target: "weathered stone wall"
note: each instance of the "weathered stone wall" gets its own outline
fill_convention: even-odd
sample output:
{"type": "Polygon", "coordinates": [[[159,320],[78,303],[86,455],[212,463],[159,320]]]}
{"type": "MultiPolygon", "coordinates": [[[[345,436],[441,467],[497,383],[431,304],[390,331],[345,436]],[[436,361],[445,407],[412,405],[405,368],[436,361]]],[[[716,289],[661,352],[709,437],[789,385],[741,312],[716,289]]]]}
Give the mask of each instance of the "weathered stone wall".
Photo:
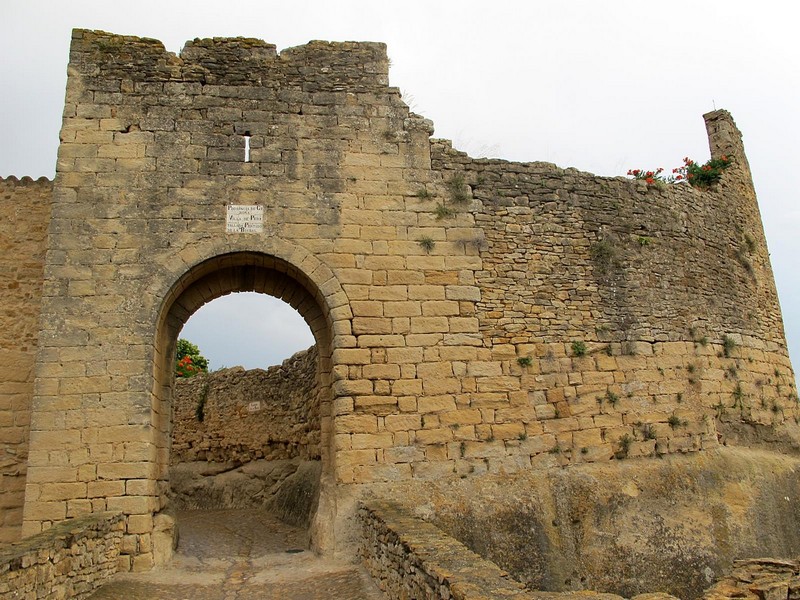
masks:
{"type": "MultiPolygon", "coordinates": [[[[126,535],[142,569],[151,564],[152,515],[167,508],[173,350],[180,327],[199,306],[229,292],[251,290],[281,297],[303,314],[315,336],[319,355],[319,451],[323,470],[317,526],[342,521],[353,484],[467,478],[487,472],[510,473],[547,465],[683,452],[716,447],[719,442],[795,446],[800,415],[752,184],[738,129],[722,110],[706,116],[712,153],[735,157],[717,190],[699,191],[681,185],[649,190],[640,182],[602,178],[545,165],[473,160],[431,139],[432,124],[408,111],[397,89],[388,87],[386,48],[381,44],[316,42],[278,53],[272,45],[249,39],[194,40],[177,57],[152,40],[78,30],[74,33],[48,246],[23,530],[32,534],[70,515],[116,509],[128,515],[126,535]],[[262,233],[226,233],[225,216],[229,204],[262,206],[264,222],[262,233]],[[243,153],[249,135],[250,162],[243,153]]],[[[335,531],[314,538],[333,548],[335,531]]]]}
{"type": "Polygon", "coordinates": [[[482,269],[475,273],[480,295],[475,312],[487,348],[462,352],[461,360],[440,364],[442,373],[463,373],[462,386],[472,392],[459,417],[447,410],[426,418],[424,422],[459,426],[452,434],[440,427],[440,440],[450,442],[457,472],[513,470],[543,459],[542,452],[558,452],[563,461],[581,462],[699,450],[723,442],[780,443],[797,448],[800,413],[763,231],[740,135],[726,111],[706,114],[712,156],[730,155],[737,161],[716,188],[702,190],[686,185],[647,186],[644,181],[602,178],[545,163],[516,164],[498,160],[472,159],[439,140],[432,145],[432,165],[450,185],[438,202],[458,212],[468,200],[479,226],[482,269]]]}
{"type": "Polygon", "coordinates": [[[737,560],[733,570],[730,575],[722,579],[704,593],[703,600],[726,600],[732,598],[747,600],[788,600],[800,596],[800,562],[796,560],[785,560],[766,558],[737,560]]]}
{"type": "Polygon", "coordinates": [[[33,368],[39,328],[39,313],[42,290],[46,235],[50,214],[52,194],[52,182],[43,178],[36,181],[26,178],[19,180],[12,177],[0,180],[0,286],[3,295],[0,305],[0,543],[13,541],[19,538],[21,525],[28,451],[30,408],[34,385],[33,368]]]}
{"type": "MultiPolygon", "coordinates": [[[[358,524],[360,528],[360,557],[369,574],[390,600],[410,598],[476,600],[491,598],[513,598],[517,600],[531,600],[537,597],[526,592],[523,585],[515,581],[496,565],[478,555],[431,524],[410,516],[394,503],[371,500],[361,505],[358,512],[358,524]]],[[[611,595],[607,600],[615,599],[611,595]]]]}
{"type": "Polygon", "coordinates": [[[117,572],[124,524],[122,514],[100,513],[69,520],[58,524],[46,531],[4,548],[0,550],[0,595],[4,598],[22,598],[36,600],[56,600],[66,598],[77,600],[85,598],[117,572]]]}
{"type": "Polygon", "coordinates": [[[313,347],[265,370],[233,368],[176,380],[173,396],[172,464],[196,461],[206,461],[240,464],[259,459],[276,460],[298,458],[315,460],[320,458],[320,426],[318,388],[316,384],[317,351],[313,347]]]}
{"type": "Polygon", "coordinates": [[[397,484],[378,491],[379,497],[398,502],[412,515],[431,522],[481,556],[495,563],[529,588],[548,591],[589,590],[619,594],[625,598],[652,591],[666,592],[685,599],[697,598],[718,578],[731,572],[735,559],[752,556],[793,557],[800,552],[800,521],[796,510],[800,480],[800,463],[797,457],[753,449],[724,448],[690,455],[670,455],[658,460],[644,458],[559,467],[556,455],[551,455],[550,469],[422,485],[418,482],[397,484]]]}

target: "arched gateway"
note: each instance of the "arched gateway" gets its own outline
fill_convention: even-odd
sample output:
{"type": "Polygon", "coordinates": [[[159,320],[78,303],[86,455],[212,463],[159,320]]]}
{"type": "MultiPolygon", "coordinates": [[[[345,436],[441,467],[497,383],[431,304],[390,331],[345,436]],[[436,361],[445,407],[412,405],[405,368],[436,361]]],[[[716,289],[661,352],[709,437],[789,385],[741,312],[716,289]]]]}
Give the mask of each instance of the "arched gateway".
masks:
{"type": "MultiPolygon", "coordinates": [[[[388,86],[388,62],[383,44],[315,42],[278,53],[274,46],[250,38],[193,40],[176,57],[157,41],[77,30],[73,36],[61,143],[51,197],[41,183],[3,182],[4,203],[50,202],[50,215],[34,211],[37,228],[49,224],[43,268],[44,242],[20,225],[14,235],[44,273],[31,269],[3,301],[29,307],[41,296],[34,378],[3,370],[0,391],[13,384],[16,422],[0,421],[6,453],[2,502],[12,508],[3,530],[31,535],[59,521],[91,512],[115,510],[126,515],[122,565],[142,570],[164,559],[173,347],[182,323],[203,303],[230,292],[250,290],[280,296],[301,313],[315,335],[320,357],[323,481],[314,537],[319,549],[342,549],[355,500],[364,492],[425,495],[424,486],[577,464],[713,450],[725,444],[797,445],[800,413],[764,236],[740,134],[726,111],[705,115],[712,157],[734,157],[718,184],[708,189],[595,176],[546,164],[470,158],[431,136],[431,122],[409,112],[397,89],[388,86]]],[[[19,312],[26,339],[38,322],[30,310],[19,312]]],[[[20,365],[33,361],[33,345],[17,347],[20,365]]],[[[4,353],[15,343],[3,337],[4,353]]]]}

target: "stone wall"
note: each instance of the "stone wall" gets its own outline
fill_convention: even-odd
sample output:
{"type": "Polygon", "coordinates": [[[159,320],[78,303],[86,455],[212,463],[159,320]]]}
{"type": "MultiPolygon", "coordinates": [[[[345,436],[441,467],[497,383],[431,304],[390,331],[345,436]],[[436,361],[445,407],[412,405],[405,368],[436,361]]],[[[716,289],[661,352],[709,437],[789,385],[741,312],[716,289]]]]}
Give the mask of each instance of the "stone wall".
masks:
{"type": "Polygon", "coordinates": [[[399,600],[405,598],[476,600],[488,598],[513,598],[519,600],[532,600],[535,596],[526,593],[523,585],[513,580],[496,565],[482,558],[431,524],[409,516],[391,502],[369,501],[361,506],[358,513],[361,538],[360,556],[367,571],[390,600],[399,600]]]}
{"type": "MultiPolygon", "coordinates": [[[[447,444],[451,470],[461,473],[490,470],[511,472],[543,460],[544,452],[558,452],[564,462],[589,462],[623,456],[657,455],[698,450],[724,443],[780,444],[797,449],[800,412],[765,241],[741,137],[725,110],[705,115],[712,156],[731,155],[737,162],[715,189],[699,189],[686,185],[647,186],[644,181],[599,177],[545,163],[522,163],[470,158],[439,139],[432,144],[432,163],[448,186],[435,201],[457,214],[472,210],[481,235],[464,243],[478,246],[482,267],[474,273],[481,294],[474,311],[483,339],[471,349],[441,350],[440,374],[461,374],[461,385],[444,391],[469,392],[423,415],[425,434],[447,444]]],[[[440,239],[449,239],[453,227],[444,230],[440,239]]]]}
{"type": "Polygon", "coordinates": [[[46,531],[4,548],[0,552],[0,596],[10,599],[55,600],[66,598],[77,600],[85,598],[117,572],[124,522],[121,514],[98,513],[62,522],[46,531]]]}
{"type": "MultiPolygon", "coordinates": [[[[579,574],[586,564],[586,559],[573,563],[570,576],[581,580],[564,583],[556,588],[527,580],[527,586],[515,579],[520,574],[487,559],[485,554],[479,555],[435,525],[414,515],[415,510],[389,500],[368,499],[360,504],[357,516],[359,532],[359,555],[363,565],[389,599],[417,598],[473,600],[495,598],[570,600],[578,598],[591,599],[618,600],[623,597],[609,591],[607,585],[600,592],[585,588],[600,582],[590,582],[579,574]]],[[[670,600],[696,598],[707,600],[727,600],[733,598],[752,600],[789,600],[796,598],[800,584],[800,565],[797,560],[768,558],[734,560],[725,577],[711,571],[702,563],[686,563],[681,570],[664,571],[661,581],[652,580],[637,589],[627,588],[625,597],[641,600],[670,600]],[[678,597],[665,592],[671,579],[697,580],[699,588],[683,589],[678,597]]],[[[536,569],[539,560],[546,569],[548,560],[535,553],[518,557],[520,564],[527,564],[528,570],[536,569]]],[[[537,535],[526,523],[518,522],[520,537],[537,535]]],[[[484,528],[479,535],[486,539],[492,538],[494,526],[503,523],[495,521],[484,528]]],[[[616,573],[614,568],[608,568],[605,574],[607,580],[624,578],[624,574],[616,573]]],[[[662,551],[673,552],[680,540],[660,545],[662,551]]],[[[641,532],[643,537],[652,532],[641,532]]],[[[682,551],[692,551],[688,546],[682,551]]]]}
{"type": "Polygon", "coordinates": [[[318,355],[314,347],[265,370],[257,369],[246,371],[240,367],[227,369],[176,381],[173,398],[172,464],[199,461],[240,464],[259,459],[276,460],[299,458],[307,460],[319,460],[320,426],[318,389],[316,378],[318,355]]]}
{"type": "Polygon", "coordinates": [[[397,89],[388,86],[388,61],[383,44],[315,42],[278,53],[273,45],[249,38],[194,40],[177,57],[154,40],[78,30],[74,31],[47,256],[23,530],[31,534],[80,511],[122,510],[142,566],[152,562],[148,524],[167,507],[174,342],[184,322],[202,304],[233,291],[258,291],[282,298],[302,314],[318,341],[321,486],[316,539],[334,548],[357,484],[468,479],[486,473],[511,474],[547,466],[713,449],[722,443],[794,448],[800,436],[798,405],[754,191],[739,132],[724,110],[705,115],[712,155],[730,154],[735,160],[715,189],[702,191],[680,185],[649,188],[643,183],[543,165],[472,159],[431,138],[432,123],[408,111],[397,89]],[[258,205],[264,221],[261,232],[227,231],[226,216],[229,205],[258,205]]]}
{"type": "Polygon", "coordinates": [[[676,454],[657,459],[641,458],[558,467],[558,455],[552,455],[549,469],[423,484],[416,482],[396,484],[374,491],[379,498],[397,502],[410,515],[432,523],[482,557],[493,562],[531,589],[553,592],[591,590],[628,597],[657,590],[688,600],[699,597],[716,579],[730,573],[736,559],[751,556],[793,557],[800,553],[800,519],[796,510],[800,480],[800,458],[777,453],[741,448],[722,447],[716,450],[684,455],[676,454]]]}
{"type": "Polygon", "coordinates": [[[13,541],[19,538],[21,525],[28,451],[30,407],[34,383],[34,361],[38,338],[40,301],[42,292],[46,237],[52,198],[52,182],[44,178],[36,180],[10,178],[0,180],[0,287],[3,293],[0,308],[0,543],[13,541]]]}
{"type": "Polygon", "coordinates": [[[704,593],[703,600],[727,600],[733,598],[745,600],[787,600],[797,598],[800,593],[800,561],[768,558],[737,560],[730,575],[722,579],[704,593]]]}

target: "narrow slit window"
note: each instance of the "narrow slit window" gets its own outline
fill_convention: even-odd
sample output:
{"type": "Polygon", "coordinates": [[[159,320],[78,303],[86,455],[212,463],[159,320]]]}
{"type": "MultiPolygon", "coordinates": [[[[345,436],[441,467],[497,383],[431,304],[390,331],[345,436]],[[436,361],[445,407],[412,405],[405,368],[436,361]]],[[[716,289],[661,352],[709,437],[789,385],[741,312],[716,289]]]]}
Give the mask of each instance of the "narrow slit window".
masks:
{"type": "Polygon", "coordinates": [[[251,162],[250,157],[250,142],[251,136],[249,131],[244,133],[244,139],[245,143],[244,152],[244,162],[248,163],[251,162]]]}

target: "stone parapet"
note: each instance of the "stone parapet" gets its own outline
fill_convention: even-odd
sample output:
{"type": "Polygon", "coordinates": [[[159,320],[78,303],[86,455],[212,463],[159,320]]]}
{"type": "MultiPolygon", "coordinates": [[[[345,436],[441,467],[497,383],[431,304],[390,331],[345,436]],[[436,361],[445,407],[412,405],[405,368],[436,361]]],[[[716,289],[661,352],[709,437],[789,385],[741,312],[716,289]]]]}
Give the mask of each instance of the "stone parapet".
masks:
{"type": "Polygon", "coordinates": [[[48,530],[0,550],[0,597],[39,600],[54,600],[66,598],[77,600],[85,598],[117,572],[124,525],[123,516],[118,513],[97,513],[59,523],[48,530]]]}
{"type": "Polygon", "coordinates": [[[382,501],[370,501],[361,505],[357,516],[362,534],[360,552],[363,564],[376,583],[390,599],[413,598],[449,599],[456,598],[463,600],[500,597],[529,600],[533,597],[525,593],[523,585],[515,581],[493,563],[481,558],[459,542],[445,534],[433,525],[406,515],[393,503],[382,501]]]}
{"type": "Polygon", "coordinates": [[[370,500],[361,504],[358,514],[361,536],[360,557],[369,574],[390,600],[417,598],[449,600],[484,600],[498,598],[520,600],[623,600],[619,595],[586,591],[557,593],[528,590],[495,564],[481,557],[433,525],[408,515],[399,506],[387,501],[370,500]]]}

